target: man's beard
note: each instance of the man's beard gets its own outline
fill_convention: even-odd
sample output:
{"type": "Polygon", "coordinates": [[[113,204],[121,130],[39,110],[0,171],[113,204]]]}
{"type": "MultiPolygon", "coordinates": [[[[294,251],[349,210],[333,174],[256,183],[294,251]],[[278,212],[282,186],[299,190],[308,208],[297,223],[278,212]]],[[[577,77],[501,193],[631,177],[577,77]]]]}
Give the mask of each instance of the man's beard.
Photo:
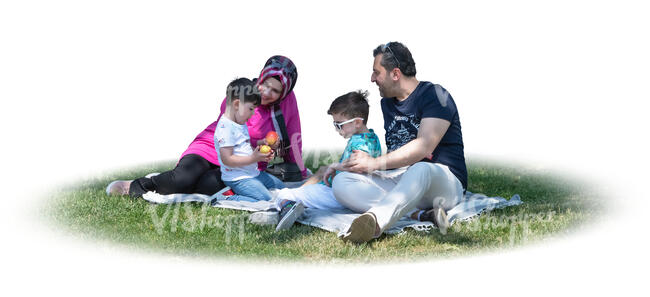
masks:
{"type": "Polygon", "coordinates": [[[396,96],[391,88],[385,84],[384,85],[379,87],[379,92],[381,97],[383,98],[387,98],[394,97],[396,96]]]}

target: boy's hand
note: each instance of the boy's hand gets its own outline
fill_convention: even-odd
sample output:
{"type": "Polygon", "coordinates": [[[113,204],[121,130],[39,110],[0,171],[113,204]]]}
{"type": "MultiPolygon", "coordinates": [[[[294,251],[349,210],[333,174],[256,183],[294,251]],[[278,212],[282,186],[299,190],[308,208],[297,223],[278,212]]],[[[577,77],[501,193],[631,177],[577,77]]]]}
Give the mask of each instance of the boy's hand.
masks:
{"type": "Polygon", "coordinates": [[[273,150],[268,153],[265,154],[265,153],[260,152],[260,146],[257,146],[254,151],[252,155],[252,156],[256,163],[257,162],[264,162],[269,163],[273,158],[273,150]]]}
{"type": "Polygon", "coordinates": [[[336,169],[332,166],[328,166],[323,173],[322,181],[328,186],[331,186],[329,182],[330,176],[333,178],[336,174],[336,169]]]}

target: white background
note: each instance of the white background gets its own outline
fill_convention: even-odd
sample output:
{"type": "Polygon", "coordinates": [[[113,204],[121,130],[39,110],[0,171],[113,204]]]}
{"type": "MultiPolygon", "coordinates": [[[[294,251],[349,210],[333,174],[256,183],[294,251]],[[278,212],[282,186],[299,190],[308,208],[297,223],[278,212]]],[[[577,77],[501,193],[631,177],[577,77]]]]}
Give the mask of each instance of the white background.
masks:
{"type": "Polygon", "coordinates": [[[646,107],[649,60],[647,8],[634,1],[545,1],[524,4],[519,1],[424,3],[400,1],[286,3],[279,1],[214,3],[198,1],[173,2],[167,1],[7,1],[0,3],[0,89],[3,169],[2,174],[2,290],[16,294],[51,293],[113,295],[120,292],[156,294],[211,294],[246,292],[276,295],[292,287],[319,295],[341,287],[360,293],[428,294],[458,293],[546,295],[569,291],[601,293],[630,292],[643,288],[647,264],[646,193],[648,156],[646,107]],[[256,77],[267,58],[277,53],[290,57],[298,66],[297,96],[302,119],[305,149],[340,148],[345,142],[332,129],[326,109],[336,96],[355,89],[369,89],[371,106],[370,127],[376,129],[383,141],[383,128],[377,88],[370,81],[373,48],[388,41],[400,41],[409,47],[417,64],[418,78],[442,84],[454,96],[460,112],[468,159],[482,156],[585,177],[601,187],[613,206],[596,224],[572,236],[543,245],[475,257],[395,265],[274,265],[185,259],[135,252],[53,231],[34,215],[36,207],[44,202],[51,187],[119,168],[177,158],[199,131],[215,119],[227,83],[236,76],[256,77]]]}

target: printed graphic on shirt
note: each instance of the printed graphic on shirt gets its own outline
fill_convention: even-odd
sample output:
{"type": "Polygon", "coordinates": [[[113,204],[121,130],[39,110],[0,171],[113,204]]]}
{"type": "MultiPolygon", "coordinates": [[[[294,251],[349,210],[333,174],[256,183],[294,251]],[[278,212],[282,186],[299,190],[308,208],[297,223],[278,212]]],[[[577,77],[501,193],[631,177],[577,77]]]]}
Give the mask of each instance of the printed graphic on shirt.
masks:
{"type": "Polygon", "coordinates": [[[399,115],[395,115],[392,121],[388,126],[386,130],[386,139],[387,151],[390,152],[396,150],[417,137],[418,131],[420,124],[421,119],[415,115],[409,115],[405,116],[399,115]]]}

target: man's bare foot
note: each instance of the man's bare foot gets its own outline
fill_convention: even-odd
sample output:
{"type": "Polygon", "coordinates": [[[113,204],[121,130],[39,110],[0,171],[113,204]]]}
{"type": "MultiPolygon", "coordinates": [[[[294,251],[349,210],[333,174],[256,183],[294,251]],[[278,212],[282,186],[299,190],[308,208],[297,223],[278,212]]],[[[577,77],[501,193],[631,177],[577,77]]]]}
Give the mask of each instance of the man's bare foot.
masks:
{"type": "Polygon", "coordinates": [[[426,211],[425,211],[420,215],[419,219],[422,221],[429,221],[433,223],[439,230],[441,234],[445,235],[448,228],[449,228],[450,224],[445,210],[439,207],[435,207],[431,209],[426,211]]]}

